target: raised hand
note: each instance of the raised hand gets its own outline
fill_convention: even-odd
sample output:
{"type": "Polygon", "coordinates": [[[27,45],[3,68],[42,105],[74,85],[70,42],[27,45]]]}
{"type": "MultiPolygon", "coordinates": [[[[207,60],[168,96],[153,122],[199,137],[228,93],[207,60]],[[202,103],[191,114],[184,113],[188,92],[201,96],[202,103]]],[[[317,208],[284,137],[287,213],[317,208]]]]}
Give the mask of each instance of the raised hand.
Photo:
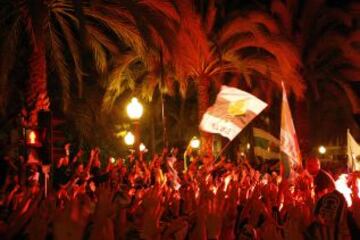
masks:
{"type": "Polygon", "coordinates": [[[235,239],[234,232],[234,230],[236,222],[237,211],[238,193],[238,187],[236,183],[237,182],[230,182],[230,183],[227,190],[225,198],[224,216],[223,223],[221,233],[221,239],[235,239]]]}
{"type": "Polygon", "coordinates": [[[69,239],[68,240],[82,239],[84,235],[84,231],[88,221],[90,213],[90,203],[89,199],[82,202],[80,197],[72,200],[65,203],[64,209],[59,209],[55,212],[54,217],[53,223],[54,227],[54,236],[55,240],[69,239]]]}
{"type": "Polygon", "coordinates": [[[27,225],[26,231],[28,234],[30,240],[42,240],[46,239],[46,238],[48,227],[49,222],[52,221],[52,217],[55,210],[55,200],[52,196],[48,196],[50,197],[46,199],[41,202],[40,205],[35,211],[28,226],[27,225]]]}
{"type": "Polygon", "coordinates": [[[162,234],[162,239],[171,239],[171,236],[174,235],[176,240],[184,240],[186,236],[189,226],[186,220],[182,218],[178,218],[174,220],[173,220],[167,227],[163,235],[162,234]]]}
{"type": "Polygon", "coordinates": [[[115,205],[113,201],[113,196],[114,198],[115,193],[111,188],[109,184],[105,184],[98,187],[97,188],[96,193],[98,201],[96,207],[94,215],[94,218],[98,221],[104,220],[105,218],[110,217],[111,217],[114,211],[115,205]]]}
{"type": "Polygon", "coordinates": [[[220,187],[213,198],[208,200],[208,206],[205,223],[206,223],[207,238],[210,239],[219,239],[221,232],[224,217],[225,197],[226,193],[224,192],[222,187],[220,187]]]}
{"type": "Polygon", "coordinates": [[[283,239],[283,238],[280,231],[279,230],[276,225],[273,221],[267,220],[262,226],[260,232],[261,239],[268,240],[275,240],[273,239],[279,240],[283,239]]]}
{"type": "Polygon", "coordinates": [[[114,216],[115,207],[115,203],[113,200],[115,193],[111,188],[109,184],[105,184],[98,187],[96,193],[98,200],[93,218],[94,225],[90,236],[90,240],[102,239],[107,240],[111,240],[115,239],[114,230],[114,225],[112,220],[114,216]]]}
{"type": "Polygon", "coordinates": [[[147,240],[157,239],[161,239],[160,224],[160,219],[163,213],[164,209],[162,205],[162,194],[163,190],[160,185],[156,185],[146,193],[143,200],[143,205],[144,213],[142,221],[142,225],[140,228],[141,237],[147,240]]]}
{"type": "Polygon", "coordinates": [[[42,196],[42,192],[40,191],[37,195],[32,198],[31,197],[31,193],[27,192],[19,204],[17,209],[12,213],[8,220],[9,224],[7,226],[3,226],[5,231],[3,235],[5,239],[13,239],[16,234],[20,231],[33,215],[37,208],[42,196]]]}

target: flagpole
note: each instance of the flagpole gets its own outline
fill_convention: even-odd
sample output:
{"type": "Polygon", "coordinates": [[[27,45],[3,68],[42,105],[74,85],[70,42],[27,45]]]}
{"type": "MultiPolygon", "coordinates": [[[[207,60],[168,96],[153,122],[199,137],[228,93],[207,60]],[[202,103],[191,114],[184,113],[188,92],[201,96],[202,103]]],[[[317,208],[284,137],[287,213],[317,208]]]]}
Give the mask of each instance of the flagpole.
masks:
{"type": "Polygon", "coordinates": [[[351,130],[347,129],[347,143],[350,151],[350,155],[351,159],[350,159],[352,163],[351,167],[350,171],[351,169],[351,172],[353,172],[354,164],[355,164],[352,150],[351,145],[350,143],[349,145],[349,136],[351,136],[350,131],[351,130]]]}
{"type": "Polygon", "coordinates": [[[231,141],[229,140],[221,150],[217,156],[216,155],[215,161],[215,163],[218,159],[227,148],[230,144],[232,141],[231,139],[231,141]]]}

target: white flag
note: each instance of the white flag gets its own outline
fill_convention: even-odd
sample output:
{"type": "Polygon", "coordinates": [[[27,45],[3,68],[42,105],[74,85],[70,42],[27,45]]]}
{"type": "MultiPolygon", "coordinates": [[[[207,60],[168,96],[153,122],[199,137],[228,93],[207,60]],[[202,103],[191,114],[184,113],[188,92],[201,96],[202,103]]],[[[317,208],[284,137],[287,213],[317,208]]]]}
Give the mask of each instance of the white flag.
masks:
{"type": "Polygon", "coordinates": [[[244,127],[256,117],[267,105],[267,104],[254,96],[248,93],[232,87],[222,86],[220,91],[218,94],[214,105],[209,108],[203,116],[200,125],[200,129],[207,132],[219,134],[229,139],[230,141],[234,139],[244,127]]]}
{"type": "Polygon", "coordinates": [[[348,167],[353,171],[360,171],[360,146],[352,136],[350,133],[349,129],[348,128],[347,135],[347,147],[348,163],[348,167]]]}
{"type": "Polygon", "coordinates": [[[282,174],[285,178],[291,177],[291,174],[295,168],[301,167],[301,158],[300,151],[295,130],[290,109],[288,102],[286,93],[284,85],[282,84],[283,95],[282,100],[281,120],[280,143],[281,158],[282,174]]]}

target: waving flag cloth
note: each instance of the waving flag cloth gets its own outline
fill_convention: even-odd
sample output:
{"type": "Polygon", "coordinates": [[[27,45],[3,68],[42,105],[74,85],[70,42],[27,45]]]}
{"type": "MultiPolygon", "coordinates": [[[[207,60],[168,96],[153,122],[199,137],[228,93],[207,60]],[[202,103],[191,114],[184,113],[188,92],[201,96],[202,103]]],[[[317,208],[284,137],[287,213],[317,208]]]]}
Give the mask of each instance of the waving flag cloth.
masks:
{"type": "Polygon", "coordinates": [[[207,132],[219,134],[229,139],[230,141],[234,139],[244,127],[256,117],[267,105],[267,104],[254,96],[248,93],[232,87],[222,86],[220,91],[218,94],[214,105],[209,108],[203,116],[200,125],[200,129],[207,132]]]}
{"type": "Polygon", "coordinates": [[[265,160],[275,159],[279,159],[280,157],[280,151],[279,146],[280,142],[279,139],[278,139],[268,132],[262,129],[253,127],[254,147],[254,155],[260,157],[265,160]]]}
{"type": "Polygon", "coordinates": [[[254,147],[253,146],[255,158],[256,157],[261,161],[267,171],[279,171],[280,165],[280,140],[278,139],[268,132],[262,129],[253,127],[253,131],[254,147]]]}
{"type": "Polygon", "coordinates": [[[282,100],[281,124],[280,139],[280,148],[281,156],[280,154],[281,168],[282,177],[289,178],[294,169],[301,167],[301,158],[300,151],[293,122],[291,113],[287,98],[286,92],[283,83],[282,86],[283,93],[282,100]]]}
{"type": "Polygon", "coordinates": [[[348,128],[347,135],[347,146],[348,164],[348,168],[352,171],[360,171],[360,146],[352,136],[350,133],[349,129],[348,128]]]}

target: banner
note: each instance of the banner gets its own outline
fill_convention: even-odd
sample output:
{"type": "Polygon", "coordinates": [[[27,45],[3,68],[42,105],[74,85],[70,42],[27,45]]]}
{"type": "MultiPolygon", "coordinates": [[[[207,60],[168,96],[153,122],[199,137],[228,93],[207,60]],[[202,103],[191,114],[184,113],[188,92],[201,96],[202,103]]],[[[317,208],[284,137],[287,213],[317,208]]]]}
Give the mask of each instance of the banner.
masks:
{"type": "Polygon", "coordinates": [[[296,168],[301,167],[301,160],[300,151],[293,122],[291,113],[290,108],[288,103],[285,89],[283,83],[282,86],[283,93],[282,100],[281,120],[280,141],[280,148],[281,154],[280,158],[281,162],[282,174],[285,178],[289,178],[292,171],[296,168]]]}
{"type": "Polygon", "coordinates": [[[213,106],[210,107],[203,116],[200,125],[200,129],[206,132],[219,134],[229,139],[230,141],[234,139],[244,127],[256,117],[267,105],[267,104],[254,96],[248,93],[232,87],[222,86],[220,91],[213,106]]]}
{"type": "Polygon", "coordinates": [[[279,147],[280,143],[279,139],[276,138],[268,132],[265,131],[259,128],[253,128],[254,146],[254,152],[255,156],[260,157],[265,160],[276,159],[280,159],[280,149],[279,147]]]}
{"type": "Polygon", "coordinates": [[[360,171],[360,146],[352,136],[350,133],[349,129],[348,128],[347,135],[347,146],[348,164],[348,168],[352,170],[353,171],[360,171]]]}

